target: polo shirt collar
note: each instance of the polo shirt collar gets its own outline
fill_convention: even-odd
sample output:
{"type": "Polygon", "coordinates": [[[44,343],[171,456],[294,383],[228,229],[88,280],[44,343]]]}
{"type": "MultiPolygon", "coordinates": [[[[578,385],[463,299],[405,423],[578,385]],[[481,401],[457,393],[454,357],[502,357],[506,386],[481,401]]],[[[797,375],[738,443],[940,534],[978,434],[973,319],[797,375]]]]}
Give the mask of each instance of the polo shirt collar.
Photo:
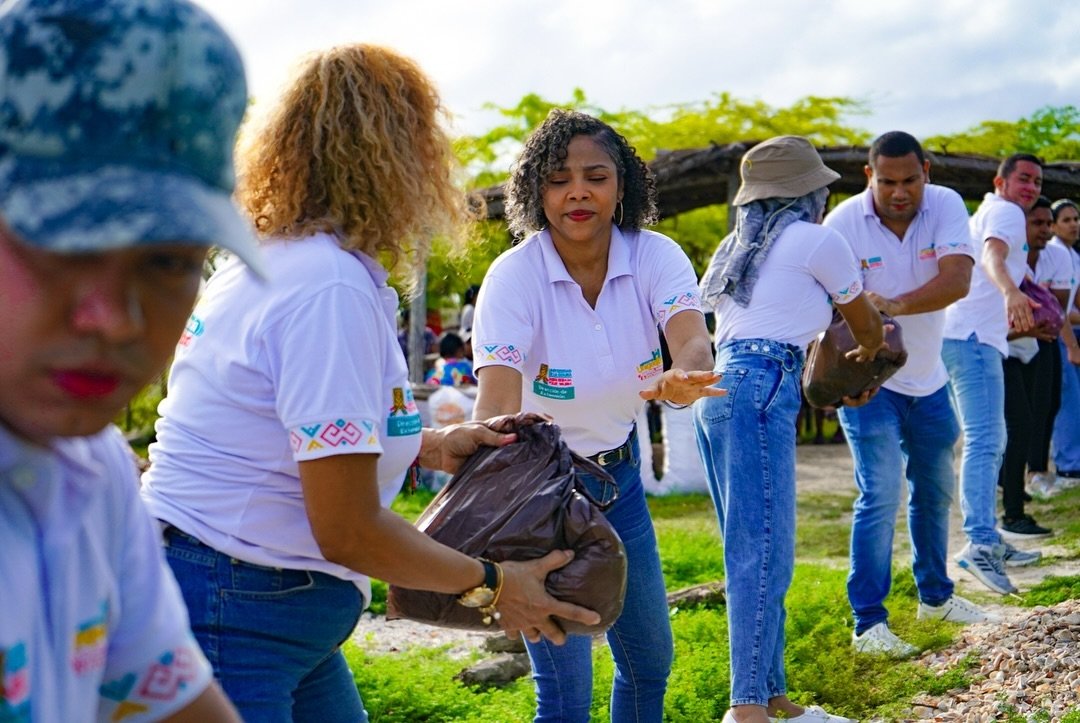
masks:
{"type": "MultiPolygon", "coordinates": [[[[862,205],[864,216],[873,217],[880,219],[874,205],[872,190],[868,187],[862,194],[862,205]]],[[[920,205],[916,212],[916,216],[923,214],[927,211],[927,196],[925,192],[920,200],[920,205]]]]}
{"type": "MultiPolygon", "coordinates": [[[[630,249],[626,239],[617,225],[612,224],[612,232],[605,281],[624,275],[632,275],[630,260],[630,249]]],[[[576,283],[569,274],[561,257],[555,247],[548,228],[539,233],[539,243],[547,277],[551,283],[562,281],[576,283]]]]}

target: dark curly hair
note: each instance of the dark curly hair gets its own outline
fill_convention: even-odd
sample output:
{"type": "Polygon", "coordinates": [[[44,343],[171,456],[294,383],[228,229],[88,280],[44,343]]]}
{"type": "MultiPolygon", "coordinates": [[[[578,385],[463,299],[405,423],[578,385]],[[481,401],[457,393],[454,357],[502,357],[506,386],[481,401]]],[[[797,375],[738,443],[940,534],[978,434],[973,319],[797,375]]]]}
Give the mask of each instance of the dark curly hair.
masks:
{"type": "Polygon", "coordinates": [[[529,137],[514,167],[507,186],[506,217],[510,230],[519,239],[547,227],[549,222],[544,213],[542,194],[549,175],[562,167],[566,159],[568,145],[575,136],[586,136],[594,140],[614,161],[623,190],[621,228],[638,229],[657,221],[656,184],[649,169],[626,139],[605,123],[584,113],[554,108],[529,137]]]}

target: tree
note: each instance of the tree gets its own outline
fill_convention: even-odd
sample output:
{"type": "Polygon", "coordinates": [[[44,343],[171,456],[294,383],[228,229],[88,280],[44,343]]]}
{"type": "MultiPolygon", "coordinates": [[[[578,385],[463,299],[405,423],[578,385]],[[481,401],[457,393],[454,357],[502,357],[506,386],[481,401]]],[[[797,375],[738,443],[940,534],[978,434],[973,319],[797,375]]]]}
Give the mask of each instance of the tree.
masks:
{"type": "Polygon", "coordinates": [[[1004,157],[1013,153],[1031,153],[1042,157],[1048,162],[1080,158],[1080,110],[1073,106],[1047,106],[1036,111],[1029,117],[1014,122],[998,121],[985,121],[961,133],[935,136],[926,139],[925,145],[929,150],[956,153],[974,153],[998,157],[1004,157]]]}

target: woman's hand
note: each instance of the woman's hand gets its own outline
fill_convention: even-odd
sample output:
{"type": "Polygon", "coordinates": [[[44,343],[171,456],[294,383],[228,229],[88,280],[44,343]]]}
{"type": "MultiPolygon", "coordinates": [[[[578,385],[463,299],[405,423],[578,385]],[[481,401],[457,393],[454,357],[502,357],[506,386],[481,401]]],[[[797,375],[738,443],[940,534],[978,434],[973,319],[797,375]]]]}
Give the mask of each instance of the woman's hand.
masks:
{"type": "Polygon", "coordinates": [[[711,386],[721,379],[722,375],[714,371],[685,371],[673,368],[663,373],[653,385],[639,392],[639,396],[645,400],[665,401],[681,405],[689,405],[703,397],[716,397],[726,395],[726,390],[711,386]]]}
{"type": "Polygon", "coordinates": [[[437,430],[425,428],[422,433],[422,441],[419,459],[421,466],[450,473],[455,473],[462,463],[482,446],[501,447],[516,441],[517,436],[514,430],[519,426],[550,420],[541,415],[529,413],[524,415],[503,415],[484,420],[451,425],[437,430]]]}
{"type": "MultiPolygon", "coordinates": [[[[861,363],[866,362],[873,361],[879,352],[889,348],[886,339],[887,334],[896,327],[892,324],[884,324],[883,331],[880,344],[875,347],[869,347],[859,344],[857,348],[846,353],[845,357],[861,363]]],[[[858,406],[856,405],[847,405],[850,406],[858,406]]]]}
{"type": "Polygon", "coordinates": [[[537,642],[544,636],[559,646],[565,642],[566,634],[552,616],[559,617],[586,625],[596,625],[601,621],[598,613],[576,605],[558,600],[546,592],[545,583],[548,574],[573,560],[573,552],[569,550],[555,550],[541,558],[524,562],[506,561],[499,563],[503,571],[503,587],[496,606],[499,624],[510,636],[521,632],[530,642],[537,642]]]}

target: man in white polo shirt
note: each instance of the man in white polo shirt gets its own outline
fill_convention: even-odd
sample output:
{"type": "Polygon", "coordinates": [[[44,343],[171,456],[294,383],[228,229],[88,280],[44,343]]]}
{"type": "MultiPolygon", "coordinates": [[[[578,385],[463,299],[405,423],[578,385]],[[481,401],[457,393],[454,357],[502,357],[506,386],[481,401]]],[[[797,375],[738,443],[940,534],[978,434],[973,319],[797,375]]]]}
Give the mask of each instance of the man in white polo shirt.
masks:
{"type": "Polygon", "coordinates": [[[912,656],[917,650],[889,630],[884,602],[891,585],[892,542],[905,476],[910,494],[908,516],[913,553],[913,570],[920,601],[917,616],[967,623],[990,620],[990,615],[956,594],[947,573],[948,516],[954,483],[953,447],[959,431],[946,386],[948,378],[940,357],[944,307],[967,293],[973,261],[965,206],[956,191],[928,183],[929,162],[915,137],[895,130],[873,141],[865,171],[870,185],[865,192],[843,202],[825,218],[824,224],[842,234],[860,259],[864,288],[876,307],[894,317],[902,329],[909,360],[864,407],[843,407],[838,414],[854,459],[858,497],[854,505],[848,594],[855,618],[854,645],[857,651],[900,657],[912,656]]]}
{"type": "Polygon", "coordinates": [[[0,721],[239,721],[212,677],[212,671],[192,635],[180,592],[161,555],[160,531],[139,500],[137,472],[131,450],[111,421],[135,393],[158,374],[176,345],[197,292],[207,247],[217,243],[247,260],[256,258],[255,241],[230,199],[233,188],[232,145],[248,101],[241,60],[231,41],[205,12],[184,0],[23,0],[0,7],[0,310],[0,597],[0,721]]]}
{"type": "Polygon", "coordinates": [[[968,295],[947,307],[942,356],[950,378],[950,389],[964,435],[960,485],[965,533],[970,541],[955,559],[959,565],[996,593],[1007,594],[1017,591],[1005,572],[1009,550],[1004,544],[996,527],[997,482],[1006,444],[1003,360],[1008,354],[1007,334],[1029,332],[1033,326],[1033,303],[1019,288],[1027,268],[1027,226],[1025,214],[1039,198],[1042,182],[1042,160],[1028,154],[1014,154],[1002,161],[993,182],[996,192],[987,194],[969,223],[971,237],[979,255],[968,295]]]}

